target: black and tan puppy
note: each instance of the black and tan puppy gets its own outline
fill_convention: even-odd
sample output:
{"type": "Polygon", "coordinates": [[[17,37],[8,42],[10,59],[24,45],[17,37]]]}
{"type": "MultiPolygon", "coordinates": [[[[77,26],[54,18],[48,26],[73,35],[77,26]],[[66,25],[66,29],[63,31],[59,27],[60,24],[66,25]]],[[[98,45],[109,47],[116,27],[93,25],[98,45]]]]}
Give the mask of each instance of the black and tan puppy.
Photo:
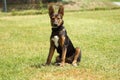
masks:
{"type": "Polygon", "coordinates": [[[78,48],[74,48],[74,47],[70,39],[67,34],[65,27],[63,26],[64,20],[63,22],[64,8],[63,6],[60,6],[57,14],[54,13],[54,10],[52,5],[50,6],[49,7],[49,13],[52,29],[52,31],[50,39],[50,45],[49,54],[47,60],[46,65],[49,65],[51,62],[51,60],[53,56],[55,49],[56,49],[59,54],[59,55],[56,59],[56,63],[59,63],[60,66],[64,66],[65,62],[68,63],[73,64],[71,65],[77,66],[77,63],[79,63],[81,59],[81,52],[80,48],[76,47],[78,48]]]}

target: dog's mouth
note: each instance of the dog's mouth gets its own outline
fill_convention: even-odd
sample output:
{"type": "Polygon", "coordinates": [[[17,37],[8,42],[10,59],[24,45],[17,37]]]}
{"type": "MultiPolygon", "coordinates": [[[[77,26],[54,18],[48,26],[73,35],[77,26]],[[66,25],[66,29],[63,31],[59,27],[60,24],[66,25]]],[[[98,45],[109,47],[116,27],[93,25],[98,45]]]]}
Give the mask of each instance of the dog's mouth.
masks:
{"type": "Polygon", "coordinates": [[[52,28],[58,28],[59,26],[57,24],[53,24],[52,28]]]}
{"type": "Polygon", "coordinates": [[[57,24],[53,24],[53,26],[57,27],[58,25],[57,24]]]}

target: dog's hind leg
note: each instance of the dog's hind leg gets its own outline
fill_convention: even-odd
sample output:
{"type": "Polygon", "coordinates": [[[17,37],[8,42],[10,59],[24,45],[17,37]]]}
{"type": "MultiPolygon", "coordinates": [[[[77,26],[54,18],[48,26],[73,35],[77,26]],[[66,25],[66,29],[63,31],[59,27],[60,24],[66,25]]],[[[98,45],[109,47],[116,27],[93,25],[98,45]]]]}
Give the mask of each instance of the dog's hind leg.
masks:
{"type": "Polygon", "coordinates": [[[60,63],[61,61],[61,59],[58,55],[56,58],[56,62],[54,63],[60,63]]]}
{"type": "Polygon", "coordinates": [[[77,62],[80,62],[81,58],[81,52],[80,48],[77,47],[76,49],[74,58],[72,64],[73,66],[77,66],[77,62]]]}

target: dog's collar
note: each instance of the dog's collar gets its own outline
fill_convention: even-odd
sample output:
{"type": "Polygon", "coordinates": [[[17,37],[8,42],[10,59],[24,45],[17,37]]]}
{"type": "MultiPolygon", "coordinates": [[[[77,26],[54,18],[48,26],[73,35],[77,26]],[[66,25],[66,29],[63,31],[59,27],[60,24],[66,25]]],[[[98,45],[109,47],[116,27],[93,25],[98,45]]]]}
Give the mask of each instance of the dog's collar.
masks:
{"type": "Polygon", "coordinates": [[[53,26],[51,27],[53,28],[57,28],[59,27],[53,26]]]}
{"type": "Polygon", "coordinates": [[[60,26],[58,27],[52,27],[52,31],[56,32],[57,31],[65,30],[64,26],[60,26]]]}

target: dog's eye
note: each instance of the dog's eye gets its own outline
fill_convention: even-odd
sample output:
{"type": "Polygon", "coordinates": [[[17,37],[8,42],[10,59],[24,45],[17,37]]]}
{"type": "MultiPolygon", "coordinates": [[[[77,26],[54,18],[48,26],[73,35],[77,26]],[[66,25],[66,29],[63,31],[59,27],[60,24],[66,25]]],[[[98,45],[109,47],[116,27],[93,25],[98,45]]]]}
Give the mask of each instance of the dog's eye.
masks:
{"type": "Polygon", "coordinates": [[[55,18],[52,18],[53,21],[55,18]]]}
{"type": "Polygon", "coordinates": [[[52,17],[52,19],[55,19],[55,17],[52,17]]]}
{"type": "Polygon", "coordinates": [[[59,17],[56,19],[61,19],[59,17]]]}

